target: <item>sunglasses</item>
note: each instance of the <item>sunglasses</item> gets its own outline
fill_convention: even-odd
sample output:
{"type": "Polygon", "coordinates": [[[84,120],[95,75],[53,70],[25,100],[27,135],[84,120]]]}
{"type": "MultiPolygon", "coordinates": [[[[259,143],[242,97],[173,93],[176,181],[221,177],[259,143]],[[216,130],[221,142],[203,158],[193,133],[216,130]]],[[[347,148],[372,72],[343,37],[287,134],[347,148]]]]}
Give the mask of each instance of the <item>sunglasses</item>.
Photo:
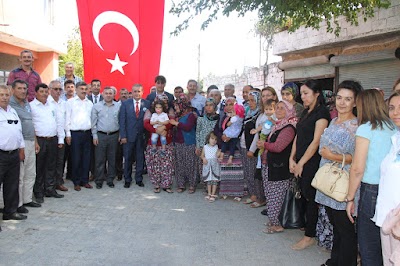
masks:
{"type": "Polygon", "coordinates": [[[11,123],[18,124],[18,120],[7,120],[8,124],[13,124],[11,123]]]}
{"type": "Polygon", "coordinates": [[[51,88],[56,91],[61,91],[63,89],[61,88],[51,88]]]}

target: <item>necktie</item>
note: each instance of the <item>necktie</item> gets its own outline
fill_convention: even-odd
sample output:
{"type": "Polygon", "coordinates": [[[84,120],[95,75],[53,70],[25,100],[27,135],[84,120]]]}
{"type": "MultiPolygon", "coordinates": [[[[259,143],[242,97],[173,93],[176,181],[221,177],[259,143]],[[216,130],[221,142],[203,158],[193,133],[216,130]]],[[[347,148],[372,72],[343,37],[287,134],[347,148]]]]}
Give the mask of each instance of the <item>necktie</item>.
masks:
{"type": "Polygon", "coordinates": [[[136,117],[140,116],[139,115],[139,101],[136,101],[136,107],[135,109],[136,117]]]}
{"type": "Polygon", "coordinates": [[[97,96],[94,96],[95,100],[94,101],[95,105],[97,102],[97,96]]]}

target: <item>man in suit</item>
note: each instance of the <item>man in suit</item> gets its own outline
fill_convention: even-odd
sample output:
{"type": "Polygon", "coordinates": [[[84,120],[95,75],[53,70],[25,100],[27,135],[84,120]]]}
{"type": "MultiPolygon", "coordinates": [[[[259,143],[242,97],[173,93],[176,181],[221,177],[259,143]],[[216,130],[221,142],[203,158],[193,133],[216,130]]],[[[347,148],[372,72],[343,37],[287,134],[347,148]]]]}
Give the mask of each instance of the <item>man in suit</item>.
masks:
{"type": "Polygon", "coordinates": [[[168,104],[169,108],[173,107],[174,96],[164,90],[166,83],[166,78],[163,76],[160,75],[155,77],[155,80],[156,92],[153,92],[148,95],[146,99],[150,102],[150,106],[152,103],[158,95],[166,95],[168,98],[168,104]]]}
{"type": "Polygon", "coordinates": [[[103,96],[100,94],[101,86],[101,81],[97,79],[93,79],[91,82],[91,84],[92,94],[87,96],[88,99],[94,104],[95,104],[103,100],[103,96]]]}
{"type": "Polygon", "coordinates": [[[123,151],[125,160],[124,169],[125,184],[124,187],[129,188],[132,181],[132,170],[133,152],[135,152],[136,166],[135,181],[138,186],[143,187],[144,185],[142,181],[143,180],[144,156],[144,145],[145,141],[144,136],[144,132],[143,119],[145,111],[150,108],[150,102],[146,100],[142,99],[143,93],[143,87],[139,84],[135,84],[132,89],[133,99],[129,99],[121,103],[119,120],[120,128],[120,140],[123,145],[123,151]]]}

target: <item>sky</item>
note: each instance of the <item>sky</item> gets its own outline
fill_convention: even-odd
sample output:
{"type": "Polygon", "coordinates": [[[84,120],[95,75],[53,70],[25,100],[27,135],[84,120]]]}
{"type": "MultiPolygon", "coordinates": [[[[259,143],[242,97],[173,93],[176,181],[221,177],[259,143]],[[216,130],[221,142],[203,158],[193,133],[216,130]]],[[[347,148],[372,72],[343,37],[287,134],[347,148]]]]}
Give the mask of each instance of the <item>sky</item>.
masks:
{"type": "MultiPolygon", "coordinates": [[[[225,17],[221,16],[210,24],[206,30],[201,31],[200,26],[206,15],[196,18],[190,24],[189,28],[181,33],[177,36],[171,36],[170,34],[182,19],[170,14],[169,10],[172,4],[172,0],[165,0],[165,6],[163,44],[160,68],[160,74],[167,78],[167,90],[170,91],[176,86],[181,86],[185,88],[188,80],[193,79],[197,80],[199,71],[198,62],[199,46],[200,44],[200,79],[201,79],[211,74],[217,76],[233,74],[243,72],[244,67],[258,67],[265,63],[266,53],[262,48],[260,52],[260,39],[254,32],[254,25],[258,19],[256,13],[249,13],[244,17],[239,17],[235,14],[225,17]]],[[[68,14],[66,19],[60,22],[57,26],[66,32],[72,32],[73,28],[79,25],[75,0],[65,0],[61,1],[57,1],[57,12],[62,12],[63,15],[68,14]]],[[[281,58],[273,56],[270,52],[269,63],[279,61],[281,58]]]]}

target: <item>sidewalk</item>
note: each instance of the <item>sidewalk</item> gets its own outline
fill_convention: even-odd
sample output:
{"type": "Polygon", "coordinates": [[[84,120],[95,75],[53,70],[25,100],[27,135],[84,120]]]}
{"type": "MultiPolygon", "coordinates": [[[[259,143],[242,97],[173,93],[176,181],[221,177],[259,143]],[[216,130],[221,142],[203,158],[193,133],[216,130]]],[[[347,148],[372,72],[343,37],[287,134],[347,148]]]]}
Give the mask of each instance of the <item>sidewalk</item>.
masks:
{"type": "MultiPolygon", "coordinates": [[[[204,200],[202,189],[198,189],[195,194],[189,196],[188,192],[168,194],[162,190],[160,194],[154,194],[149,181],[145,178],[145,188],[140,188],[133,183],[130,189],[123,188],[123,181],[115,181],[115,188],[109,188],[105,183],[102,189],[83,189],[79,192],[74,191],[71,180],[65,183],[69,190],[63,199],[46,198],[42,208],[29,208],[28,220],[22,221],[0,221],[3,230],[0,234],[0,265],[220,265],[322,265],[330,254],[315,246],[303,251],[293,251],[289,247],[303,236],[301,230],[288,230],[279,234],[267,235],[263,233],[265,217],[260,214],[261,208],[253,209],[241,203],[220,199],[211,204],[204,200]]],[[[1,194],[0,206],[3,206],[1,194]]]]}

